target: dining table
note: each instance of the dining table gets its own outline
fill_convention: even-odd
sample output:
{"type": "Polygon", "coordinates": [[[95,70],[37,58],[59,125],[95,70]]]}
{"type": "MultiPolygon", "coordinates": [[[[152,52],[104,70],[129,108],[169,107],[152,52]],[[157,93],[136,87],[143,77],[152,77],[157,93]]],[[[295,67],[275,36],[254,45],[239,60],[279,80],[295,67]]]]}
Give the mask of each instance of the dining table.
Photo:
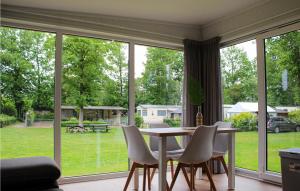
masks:
{"type": "MultiPolygon", "coordinates": [[[[140,129],[141,134],[145,135],[154,136],[158,137],[159,141],[159,155],[158,159],[159,163],[158,178],[158,190],[161,191],[166,191],[167,186],[166,175],[167,170],[166,155],[166,147],[167,137],[172,136],[189,136],[193,135],[194,132],[197,127],[172,127],[168,128],[150,128],[140,129]]],[[[228,148],[228,189],[230,190],[234,190],[235,188],[235,132],[238,130],[235,128],[218,128],[216,133],[226,133],[229,135],[228,148]]],[[[134,180],[138,182],[138,178],[134,180]]],[[[135,184],[133,185],[139,185],[137,184],[139,183],[135,184]]]]}

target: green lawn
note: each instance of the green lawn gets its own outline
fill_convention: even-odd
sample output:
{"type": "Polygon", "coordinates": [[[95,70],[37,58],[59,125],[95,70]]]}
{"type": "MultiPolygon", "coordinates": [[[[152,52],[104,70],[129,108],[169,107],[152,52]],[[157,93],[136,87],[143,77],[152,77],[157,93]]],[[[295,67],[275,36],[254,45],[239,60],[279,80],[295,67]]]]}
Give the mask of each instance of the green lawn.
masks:
{"type": "MultiPolygon", "coordinates": [[[[63,176],[74,176],[101,173],[105,173],[122,171],[126,171],[128,167],[127,152],[125,142],[121,128],[112,128],[109,133],[66,133],[64,127],[62,130],[62,170],[63,176]]],[[[53,128],[11,128],[0,128],[1,140],[1,158],[9,158],[33,156],[48,156],[53,157],[53,128]]],[[[257,132],[239,132],[236,136],[236,166],[254,170],[258,169],[258,136],[257,132]]],[[[300,147],[300,133],[290,132],[292,133],[269,134],[268,139],[269,150],[268,161],[269,170],[280,172],[280,159],[278,156],[278,150],[283,148],[300,147]]]]}

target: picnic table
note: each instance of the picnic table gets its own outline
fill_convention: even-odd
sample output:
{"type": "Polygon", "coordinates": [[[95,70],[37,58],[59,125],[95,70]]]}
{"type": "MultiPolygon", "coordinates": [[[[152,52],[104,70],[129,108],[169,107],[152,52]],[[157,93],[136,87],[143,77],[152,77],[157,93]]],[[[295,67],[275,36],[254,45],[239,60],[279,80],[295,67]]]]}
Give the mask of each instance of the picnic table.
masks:
{"type": "Polygon", "coordinates": [[[106,123],[104,124],[85,124],[82,126],[81,126],[77,124],[67,124],[67,127],[66,132],[87,132],[88,130],[92,130],[92,132],[100,131],[104,132],[108,132],[110,130],[109,126],[110,125],[106,123]]]}

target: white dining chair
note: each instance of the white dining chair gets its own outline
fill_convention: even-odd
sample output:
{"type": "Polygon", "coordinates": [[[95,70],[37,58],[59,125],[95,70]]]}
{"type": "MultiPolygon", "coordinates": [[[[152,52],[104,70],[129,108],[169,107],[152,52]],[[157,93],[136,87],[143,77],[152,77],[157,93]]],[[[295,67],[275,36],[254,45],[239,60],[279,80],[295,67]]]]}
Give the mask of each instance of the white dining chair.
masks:
{"type": "MultiPolygon", "coordinates": [[[[136,168],[143,168],[143,191],[145,191],[146,179],[146,175],[148,170],[148,188],[150,189],[151,180],[150,179],[150,170],[151,168],[155,169],[158,168],[158,161],[151,153],[143,137],[137,127],[133,126],[124,126],[122,127],[125,138],[127,145],[128,153],[128,157],[132,163],[132,165],[127,179],[124,187],[123,191],[126,191],[127,189],[133,174],[136,168]]],[[[169,187],[167,183],[167,191],[169,191],[169,187]]]]}
{"type": "Polygon", "coordinates": [[[191,191],[195,188],[195,172],[198,167],[204,168],[208,178],[210,182],[211,188],[216,191],[216,187],[215,186],[209,169],[207,163],[212,156],[213,152],[213,148],[217,127],[216,125],[213,126],[199,126],[195,131],[190,141],[181,157],[178,160],[178,164],[170,187],[171,191],[175,183],[177,177],[181,169],[185,175],[186,174],[185,170],[186,166],[190,168],[190,180],[186,179],[189,187],[191,191]]]}
{"type": "MultiPolygon", "coordinates": [[[[178,160],[184,151],[184,150],[185,149],[181,148],[176,139],[175,136],[169,136],[171,137],[167,137],[166,153],[166,157],[169,162],[170,162],[171,170],[171,175],[173,178],[174,174],[174,167],[173,162],[174,160],[178,160]]],[[[152,152],[155,158],[158,159],[159,156],[158,151],[159,147],[158,142],[159,144],[159,138],[156,136],[150,136],[149,145],[152,152]]],[[[165,123],[151,123],[150,125],[149,123],[149,128],[169,128],[169,125],[165,123]]],[[[153,171],[151,175],[151,181],[153,177],[155,172],[155,169],[153,169],[153,171]]]]}
{"type": "MultiPolygon", "coordinates": [[[[224,157],[228,150],[229,133],[221,133],[219,134],[217,134],[215,140],[213,151],[213,155],[211,159],[213,161],[215,160],[220,161],[223,166],[224,170],[228,177],[228,170],[224,157]]],[[[219,129],[220,128],[232,128],[232,123],[228,122],[217,121],[214,125],[217,125],[219,129]]]]}

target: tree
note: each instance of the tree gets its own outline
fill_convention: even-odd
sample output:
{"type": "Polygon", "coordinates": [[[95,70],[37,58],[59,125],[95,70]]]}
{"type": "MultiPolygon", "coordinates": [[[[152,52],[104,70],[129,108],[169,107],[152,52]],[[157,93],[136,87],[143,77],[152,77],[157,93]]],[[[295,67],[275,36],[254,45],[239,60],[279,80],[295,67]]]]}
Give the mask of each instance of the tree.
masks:
{"type": "Polygon", "coordinates": [[[79,110],[79,125],[82,125],[83,119],[83,107],[89,105],[94,105],[97,103],[101,102],[102,93],[100,84],[103,84],[105,73],[104,75],[106,64],[105,59],[105,42],[100,40],[96,40],[91,38],[84,38],[73,36],[64,36],[63,51],[64,51],[63,58],[63,103],[71,104],[78,106],[79,110]]]}
{"type": "Polygon", "coordinates": [[[177,51],[168,49],[160,48],[148,48],[147,57],[147,61],[145,64],[145,70],[141,78],[137,79],[137,104],[143,103],[154,104],[166,105],[175,104],[177,105],[181,103],[182,88],[183,70],[183,56],[182,52],[177,51]]]}
{"type": "Polygon", "coordinates": [[[235,46],[232,46],[225,48],[221,51],[222,55],[221,56],[222,78],[224,90],[224,104],[234,104],[241,101],[257,101],[257,75],[256,64],[255,60],[251,61],[248,58],[246,52],[239,48],[235,46]]]}
{"type": "Polygon", "coordinates": [[[296,31],[269,38],[265,40],[266,61],[267,93],[268,104],[273,106],[284,105],[300,105],[300,52],[299,54],[300,46],[300,32],[296,31]],[[283,71],[287,71],[287,89],[284,89],[282,85],[283,71]]]}
{"type": "Polygon", "coordinates": [[[25,112],[32,107],[35,109],[53,110],[54,78],[54,36],[47,33],[25,30],[3,27],[1,27],[1,75],[1,91],[4,96],[12,100],[17,109],[17,115],[19,119],[22,119],[25,112]]]}
{"type": "Polygon", "coordinates": [[[0,57],[1,61],[0,70],[1,70],[0,81],[1,95],[5,97],[12,100],[14,104],[15,103],[17,111],[17,117],[21,119],[25,110],[24,108],[28,99],[29,95],[33,88],[31,84],[32,76],[32,65],[23,57],[22,53],[22,49],[20,48],[18,38],[20,31],[16,30],[12,30],[8,28],[1,27],[1,52],[0,57]]]}

